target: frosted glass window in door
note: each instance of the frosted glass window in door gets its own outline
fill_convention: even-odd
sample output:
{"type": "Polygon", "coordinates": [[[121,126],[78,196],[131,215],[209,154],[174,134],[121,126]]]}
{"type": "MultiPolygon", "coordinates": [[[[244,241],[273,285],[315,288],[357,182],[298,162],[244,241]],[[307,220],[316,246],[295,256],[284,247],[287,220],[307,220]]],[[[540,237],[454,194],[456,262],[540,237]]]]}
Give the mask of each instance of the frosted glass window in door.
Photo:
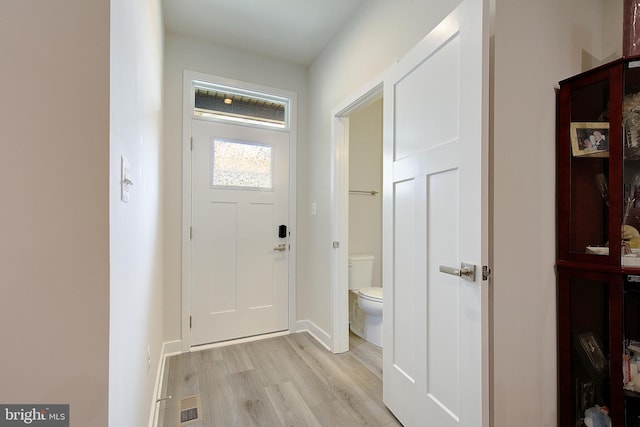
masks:
{"type": "Polygon", "coordinates": [[[272,170],[272,163],[273,149],[269,145],[247,142],[242,142],[214,139],[212,143],[212,187],[223,187],[269,189],[273,188],[272,170]]]}

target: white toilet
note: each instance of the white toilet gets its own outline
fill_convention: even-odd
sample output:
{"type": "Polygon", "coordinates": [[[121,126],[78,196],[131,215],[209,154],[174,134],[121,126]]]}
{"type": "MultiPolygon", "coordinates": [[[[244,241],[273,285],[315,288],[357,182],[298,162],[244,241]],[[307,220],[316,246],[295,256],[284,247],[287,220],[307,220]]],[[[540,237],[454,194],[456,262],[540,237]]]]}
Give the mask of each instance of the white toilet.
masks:
{"type": "Polygon", "coordinates": [[[352,317],[350,324],[350,328],[352,332],[369,342],[378,346],[382,347],[383,294],[383,287],[372,287],[373,267],[374,256],[365,254],[353,254],[349,256],[349,286],[350,292],[357,296],[357,304],[353,304],[352,317]]]}

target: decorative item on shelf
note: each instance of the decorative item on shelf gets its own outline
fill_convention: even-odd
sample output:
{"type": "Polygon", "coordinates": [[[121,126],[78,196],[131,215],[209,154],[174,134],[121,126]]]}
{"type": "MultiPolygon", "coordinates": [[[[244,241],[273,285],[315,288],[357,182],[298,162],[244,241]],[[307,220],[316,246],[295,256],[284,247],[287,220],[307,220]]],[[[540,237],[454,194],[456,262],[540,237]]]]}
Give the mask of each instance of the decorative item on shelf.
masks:
{"type": "MultiPolygon", "coordinates": [[[[621,227],[621,245],[622,265],[629,266],[640,266],[640,232],[634,227],[626,224],[621,227]]],[[[606,242],[604,246],[596,246],[590,245],[585,248],[585,253],[588,254],[609,256],[609,242],[606,242]]]]}
{"type": "Polygon", "coordinates": [[[627,349],[632,352],[633,352],[636,357],[640,360],[640,341],[635,341],[631,340],[627,345],[627,349]]]}
{"type": "Polygon", "coordinates": [[[608,374],[608,362],[603,353],[599,341],[593,333],[589,332],[577,335],[574,337],[577,351],[585,367],[594,381],[602,381],[608,374]]]}
{"type": "Polygon", "coordinates": [[[622,264],[626,266],[640,266],[640,232],[634,227],[626,224],[622,226],[622,231],[621,235],[622,239],[622,264]]]}
{"type": "Polygon", "coordinates": [[[640,233],[635,227],[628,225],[622,225],[622,239],[623,243],[628,245],[629,248],[636,249],[640,248],[640,233]]]}
{"type": "Polygon", "coordinates": [[[623,218],[623,224],[627,224],[630,210],[635,204],[635,188],[632,188],[632,184],[624,184],[624,194],[623,199],[624,197],[623,218]]]}
{"type": "MultiPolygon", "coordinates": [[[[640,208],[640,173],[635,173],[627,185],[629,186],[627,195],[627,189],[625,186],[625,196],[634,198],[631,208],[640,208]]],[[[640,223],[640,219],[637,215],[634,219],[640,223]]]]}
{"type": "Polygon", "coordinates": [[[640,0],[624,0],[623,13],[623,56],[628,57],[635,56],[640,54],[640,22],[638,19],[640,16],[640,0]]]}
{"type": "Polygon", "coordinates": [[[587,254],[598,255],[608,256],[609,254],[609,250],[608,246],[587,246],[585,250],[586,255],[587,254]]]}
{"type": "Polygon", "coordinates": [[[624,158],[626,159],[635,160],[640,159],[640,93],[634,93],[624,97],[623,102],[623,110],[622,114],[623,118],[622,122],[624,139],[624,158]]]}
{"type": "Polygon", "coordinates": [[[605,202],[607,206],[609,205],[608,188],[608,184],[606,176],[602,173],[600,173],[595,175],[595,178],[596,184],[599,190],[601,195],[605,202]]]}
{"type": "Polygon", "coordinates": [[[634,392],[636,393],[640,393],[640,374],[636,374],[632,377],[631,377],[629,381],[625,383],[623,388],[628,391],[634,392]]]}
{"type": "Polygon", "coordinates": [[[602,406],[596,405],[593,407],[589,408],[585,411],[585,415],[584,422],[587,427],[611,427],[612,425],[610,417],[608,416],[609,410],[607,406],[602,406]]]}
{"type": "Polygon", "coordinates": [[[640,341],[625,341],[623,360],[623,375],[624,389],[633,392],[640,392],[640,341]]]}

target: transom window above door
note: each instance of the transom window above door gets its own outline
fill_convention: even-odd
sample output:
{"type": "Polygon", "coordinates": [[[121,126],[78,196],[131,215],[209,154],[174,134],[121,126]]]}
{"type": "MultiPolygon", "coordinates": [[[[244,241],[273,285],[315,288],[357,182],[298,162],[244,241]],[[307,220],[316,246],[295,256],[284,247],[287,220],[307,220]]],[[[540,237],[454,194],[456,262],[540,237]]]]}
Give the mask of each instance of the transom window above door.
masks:
{"type": "Polygon", "coordinates": [[[198,117],[211,118],[215,119],[284,129],[289,127],[289,100],[271,95],[203,82],[194,81],[193,85],[195,98],[193,116],[198,117]]]}

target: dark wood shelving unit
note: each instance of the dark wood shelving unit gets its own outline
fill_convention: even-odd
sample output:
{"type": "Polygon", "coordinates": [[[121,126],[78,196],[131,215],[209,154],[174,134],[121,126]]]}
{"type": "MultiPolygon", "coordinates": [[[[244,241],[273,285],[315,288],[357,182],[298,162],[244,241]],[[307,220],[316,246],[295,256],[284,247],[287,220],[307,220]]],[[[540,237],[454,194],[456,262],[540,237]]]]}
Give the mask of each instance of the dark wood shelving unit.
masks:
{"type": "Polygon", "coordinates": [[[640,249],[633,251],[636,241],[628,240],[629,232],[640,229],[640,58],[623,58],[560,82],[557,101],[557,234],[558,367],[559,427],[584,427],[584,411],[594,405],[607,406],[613,426],[640,427],[640,393],[624,390],[623,358],[628,340],[640,340],[640,295],[640,275],[640,249]],[[631,121],[637,93],[638,129],[631,121]],[[606,138],[598,146],[594,143],[601,134],[606,138]]]}

